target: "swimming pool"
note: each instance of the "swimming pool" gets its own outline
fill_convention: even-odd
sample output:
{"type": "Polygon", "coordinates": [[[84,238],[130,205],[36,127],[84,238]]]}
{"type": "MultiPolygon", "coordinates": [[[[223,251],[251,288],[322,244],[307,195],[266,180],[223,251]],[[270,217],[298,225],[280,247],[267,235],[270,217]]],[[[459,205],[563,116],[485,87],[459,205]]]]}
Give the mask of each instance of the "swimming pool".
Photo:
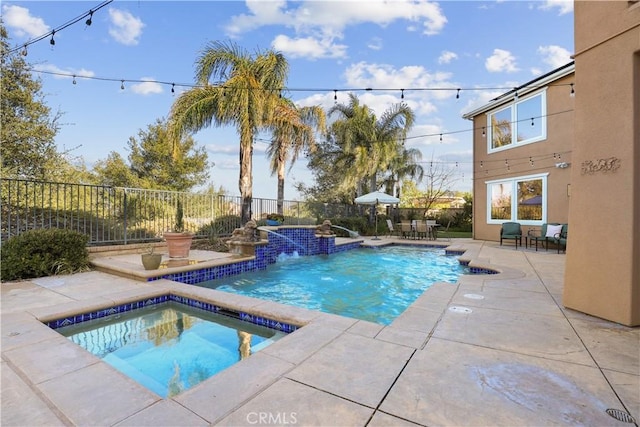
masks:
{"type": "Polygon", "coordinates": [[[58,332],[162,397],[170,397],[190,388],[267,346],[287,334],[279,331],[171,301],[151,305],[121,314],[112,315],[57,328],[58,332]]]}
{"type": "Polygon", "coordinates": [[[456,283],[459,275],[464,273],[465,267],[459,264],[457,257],[446,255],[444,249],[403,246],[389,246],[380,248],[363,248],[330,255],[319,255],[307,257],[280,256],[277,263],[270,265],[264,270],[199,283],[196,285],[278,302],[383,324],[389,324],[426,290],[434,282],[456,283]]]}

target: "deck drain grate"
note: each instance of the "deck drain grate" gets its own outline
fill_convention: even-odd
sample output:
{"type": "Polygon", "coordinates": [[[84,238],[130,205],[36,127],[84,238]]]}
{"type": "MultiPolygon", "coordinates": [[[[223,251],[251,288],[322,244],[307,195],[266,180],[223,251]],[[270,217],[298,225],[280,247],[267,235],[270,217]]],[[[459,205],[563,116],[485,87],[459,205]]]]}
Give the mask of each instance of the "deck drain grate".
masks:
{"type": "Polygon", "coordinates": [[[607,414],[612,417],[619,421],[627,423],[631,423],[635,424],[635,420],[631,415],[624,411],[617,409],[608,408],[606,411],[607,414]]]}

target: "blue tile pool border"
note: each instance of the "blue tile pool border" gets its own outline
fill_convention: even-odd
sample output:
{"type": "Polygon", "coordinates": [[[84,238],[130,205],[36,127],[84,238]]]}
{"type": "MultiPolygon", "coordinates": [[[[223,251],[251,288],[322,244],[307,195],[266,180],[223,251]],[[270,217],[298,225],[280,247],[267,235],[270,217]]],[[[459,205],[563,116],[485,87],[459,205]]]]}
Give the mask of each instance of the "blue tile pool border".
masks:
{"type": "MultiPolygon", "coordinates": [[[[280,253],[290,254],[297,252],[303,256],[326,254],[333,254],[360,248],[371,248],[376,249],[380,247],[366,245],[362,239],[337,245],[335,241],[335,236],[317,236],[313,227],[295,227],[287,226],[268,233],[267,244],[255,246],[255,258],[222,265],[208,267],[196,270],[172,273],[154,277],[149,277],[147,281],[165,279],[181,283],[194,285],[203,282],[237,275],[242,273],[266,269],[268,265],[275,263],[280,253]]],[[[410,242],[394,243],[390,245],[444,249],[447,256],[458,256],[463,255],[465,251],[456,249],[447,250],[445,246],[437,244],[414,244],[410,242]]],[[[497,274],[497,271],[487,268],[472,267],[468,270],[470,274],[497,274]]],[[[469,261],[460,261],[461,265],[468,266],[469,261]]]]}
{"type": "Polygon", "coordinates": [[[188,297],[172,294],[168,294],[146,298],[141,300],[114,306],[90,312],[82,313],[64,317],[59,319],[43,322],[45,325],[54,330],[59,328],[106,317],[111,315],[120,314],[162,303],[169,302],[174,302],[194,308],[200,309],[204,311],[235,318],[246,322],[287,333],[293,332],[299,328],[299,326],[241,311],[232,310],[219,305],[202,301],[188,297]]]}

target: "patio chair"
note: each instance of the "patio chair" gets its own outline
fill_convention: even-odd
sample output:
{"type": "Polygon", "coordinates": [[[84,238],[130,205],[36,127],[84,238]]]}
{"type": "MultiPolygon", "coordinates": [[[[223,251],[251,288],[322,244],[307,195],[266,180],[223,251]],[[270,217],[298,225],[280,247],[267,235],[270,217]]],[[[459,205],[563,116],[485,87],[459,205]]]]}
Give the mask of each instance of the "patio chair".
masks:
{"type": "Polygon", "coordinates": [[[555,223],[544,223],[539,230],[532,229],[528,230],[527,235],[528,242],[527,243],[528,246],[532,244],[535,240],[535,250],[538,251],[538,242],[542,242],[546,250],[548,250],[548,246],[549,240],[552,240],[555,234],[559,233],[558,227],[561,227],[561,224],[555,223]]]}
{"type": "Polygon", "coordinates": [[[398,235],[398,231],[394,228],[392,221],[390,219],[386,219],[386,221],[388,229],[388,236],[395,235],[397,236],[398,235]]]}
{"type": "Polygon", "coordinates": [[[451,239],[451,236],[450,238],[449,229],[452,221],[448,221],[447,226],[443,229],[445,230],[439,231],[435,226],[433,229],[434,240],[437,240],[438,235],[444,236],[450,243],[451,239]]]}
{"type": "Polygon", "coordinates": [[[402,223],[401,221],[401,229],[402,237],[404,238],[408,238],[413,236],[413,230],[411,224],[411,223],[403,221],[402,223]]]}
{"type": "Polygon", "coordinates": [[[429,238],[433,240],[437,240],[436,221],[434,220],[426,220],[426,224],[428,229],[429,238]]]}
{"type": "Polygon", "coordinates": [[[426,223],[422,221],[418,221],[416,224],[416,235],[418,239],[423,238],[427,239],[429,231],[426,223]]]}
{"type": "Polygon", "coordinates": [[[568,224],[562,224],[562,227],[560,232],[556,234],[555,234],[553,238],[550,238],[550,241],[556,244],[557,248],[558,254],[560,253],[560,248],[563,247],[566,254],[566,248],[568,236],[568,224]]]}
{"type": "Polygon", "coordinates": [[[517,222],[506,222],[502,224],[500,232],[500,244],[502,247],[503,240],[514,240],[515,244],[515,249],[517,250],[519,242],[521,246],[522,238],[521,224],[517,222]]]}

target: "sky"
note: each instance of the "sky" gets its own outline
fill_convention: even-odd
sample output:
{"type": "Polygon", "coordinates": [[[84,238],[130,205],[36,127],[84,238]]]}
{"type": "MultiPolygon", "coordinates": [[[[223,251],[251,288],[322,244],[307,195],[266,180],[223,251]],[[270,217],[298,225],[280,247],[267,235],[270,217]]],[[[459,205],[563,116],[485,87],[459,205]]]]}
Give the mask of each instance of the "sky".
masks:
{"type": "MultiPolygon", "coordinates": [[[[526,1],[321,0],[175,1],[93,1],[7,1],[1,2],[2,17],[12,48],[28,44],[26,60],[41,80],[47,105],[63,114],[56,142],[58,149],[83,160],[89,168],[115,151],[128,158],[128,141],[159,119],[167,118],[175,98],[194,84],[195,60],[210,41],[232,42],[252,53],[272,49],[283,53],[289,64],[289,74],[284,94],[300,106],[320,105],[327,110],[337,103],[348,103],[348,92],[356,94],[379,117],[395,103],[406,102],[417,116],[405,146],[421,150],[424,169],[436,164],[454,170],[453,190],[472,191],[472,122],[462,118],[463,114],[481,106],[497,96],[571,61],[574,47],[573,2],[564,0],[526,1]],[[86,15],[94,9],[89,26],[86,15]],[[61,28],[81,17],[77,23],[61,28]]],[[[239,137],[234,127],[210,127],[193,135],[198,145],[206,148],[210,163],[210,184],[226,189],[228,195],[239,195],[239,137]]],[[[255,139],[253,165],[253,197],[276,198],[277,178],[271,174],[265,152],[270,136],[261,132],[255,139]]],[[[302,157],[286,172],[285,200],[300,200],[293,184],[300,182],[313,185],[313,177],[302,157]]]]}

